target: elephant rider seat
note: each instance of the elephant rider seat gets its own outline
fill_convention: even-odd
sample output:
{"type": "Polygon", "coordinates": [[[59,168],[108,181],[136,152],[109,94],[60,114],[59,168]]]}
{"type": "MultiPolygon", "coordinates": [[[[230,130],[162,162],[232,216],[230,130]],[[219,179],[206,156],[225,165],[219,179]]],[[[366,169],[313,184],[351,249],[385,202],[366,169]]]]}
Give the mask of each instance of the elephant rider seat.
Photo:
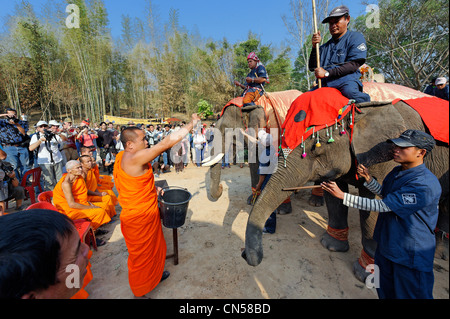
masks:
{"type": "MultiPolygon", "coordinates": [[[[231,105],[234,105],[240,108],[241,112],[246,112],[251,111],[258,107],[260,107],[264,109],[266,120],[266,128],[276,128],[280,130],[283,122],[288,111],[292,103],[296,98],[302,94],[302,92],[295,90],[287,90],[289,91],[271,92],[270,93],[266,92],[258,101],[258,105],[253,106],[249,107],[243,107],[243,97],[237,97],[231,100],[225,105],[220,114],[220,117],[222,117],[227,107],[231,105]]],[[[242,119],[243,117],[242,113],[241,115],[242,119]]]]}
{"type": "MultiPolygon", "coordinates": [[[[334,88],[325,87],[312,91],[306,92],[300,96],[292,103],[282,127],[282,133],[281,146],[282,154],[286,159],[290,152],[300,145],[303,149],[302,157],[307,156],[304,147],[304,143],[310,136],[317,139],[316,148],[321,146],[319,139],[320,135],[319,131],[326,128],[328,132],[324,133],[331,138],[327,141],[331,144],[334,140],[332,137],[333,129],[337,129],[339,123],[341,126],[340,133],[345,134],[345,127],[344,118],[350,111],[354,112],[356,108],[354,100],[350,100],[342,95],[340,91],[334,88]]],[[[350,126],[352,129],[352,122],[350,126]]]]}

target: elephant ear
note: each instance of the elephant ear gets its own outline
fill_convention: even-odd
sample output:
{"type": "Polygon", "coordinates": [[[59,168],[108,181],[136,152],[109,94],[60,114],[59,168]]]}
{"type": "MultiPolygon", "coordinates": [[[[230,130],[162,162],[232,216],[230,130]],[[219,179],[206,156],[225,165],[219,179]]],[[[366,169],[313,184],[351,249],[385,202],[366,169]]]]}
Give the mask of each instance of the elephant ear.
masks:
{"type": "Polygon", "coordinates": [[[392,159],[392,144],[385,142],[391,138],[396,138],[407,129],[403,118],[393,105],[389,103],[385,105],[378,105],[374,107],[368,106],[362,109],[363,113],[356,116],[352,141],[353,147],[358,163],[361,163],[369,167],[375,164],[385,162],[392,159]]]}

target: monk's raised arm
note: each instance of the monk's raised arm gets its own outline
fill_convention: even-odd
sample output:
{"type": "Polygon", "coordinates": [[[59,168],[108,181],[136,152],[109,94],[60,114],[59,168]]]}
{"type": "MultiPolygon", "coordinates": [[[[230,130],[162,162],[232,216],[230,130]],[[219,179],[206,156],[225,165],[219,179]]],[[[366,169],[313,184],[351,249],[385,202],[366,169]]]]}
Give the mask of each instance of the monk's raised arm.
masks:
{"type": "Polygon", "coordinates": [[[171,148],[182,140],[197,123],[200,119],[197,114],[193,114],[191,122],[184,126],[180,129],[178,131],[174,132],[167,136],[160,142],[151,148],[147,148],[140,150],[133,154],[131,161],[137,165],[144,165],[150,162],[162,153],[171,148]]]}

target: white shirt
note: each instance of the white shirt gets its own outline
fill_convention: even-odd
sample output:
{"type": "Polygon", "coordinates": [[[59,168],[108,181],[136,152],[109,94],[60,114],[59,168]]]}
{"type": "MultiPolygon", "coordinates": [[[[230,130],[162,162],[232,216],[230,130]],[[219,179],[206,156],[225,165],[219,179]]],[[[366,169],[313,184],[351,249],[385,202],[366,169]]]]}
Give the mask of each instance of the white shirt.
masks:
{"type": "MultiPolygon", "coordinates": [[[[50,154],[45,144],[49,144],[52,152],[53,158],[54,163],[58,163],[63,160],[61,152],[59,150],[59,145],[62,144],[62,139],[57,135],[51,139],[50,143],[46,142],[43,142],[39,145],[37,163],[40,164],[52,164],[50,154]]],[[[36,143],[39,138],[43,133],[36,132],[31,138],[30,145],[36,143]]]]}

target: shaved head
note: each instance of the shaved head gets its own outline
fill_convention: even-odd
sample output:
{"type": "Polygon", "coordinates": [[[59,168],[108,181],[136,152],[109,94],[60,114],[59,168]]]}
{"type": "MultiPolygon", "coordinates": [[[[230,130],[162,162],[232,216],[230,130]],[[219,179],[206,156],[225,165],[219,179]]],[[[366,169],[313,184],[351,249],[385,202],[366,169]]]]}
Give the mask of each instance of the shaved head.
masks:
{"type": "Polygon", "coordinates": [[[66,163],[66,170],[68,171],[81,164],[80,163],[80,162],[76,160],[71,160],[66,163]]]}
{"type": "Polygon", "coordinates": [[[141,131],[139,128],[135,127],[126,127],[121,133],[120,139],[125,150],[127,147],[127,142],[129,141],[134,142],[138,137],[138,136],[137,132],[141,131]]]}
{"type": "Polygon", "coordinates": [[[91,159],[91,155],[82,155],[81,157],[80,155],[79,161],[82,163],[86,162],[86,161],[91,159]]]}

